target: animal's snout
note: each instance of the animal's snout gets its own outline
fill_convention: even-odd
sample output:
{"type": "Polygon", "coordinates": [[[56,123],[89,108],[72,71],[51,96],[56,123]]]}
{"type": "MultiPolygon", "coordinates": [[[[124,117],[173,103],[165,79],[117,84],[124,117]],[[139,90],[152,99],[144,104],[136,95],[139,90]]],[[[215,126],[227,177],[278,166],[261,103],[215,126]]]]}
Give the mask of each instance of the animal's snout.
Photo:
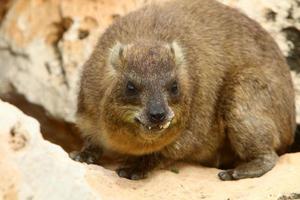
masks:
{"type": "Polygon", "coordinates": [[[149,116],[149,120],[153,123],[159,123],[163,122],[166,118],[166,113],[167,113],[163,105],[159,104],[153,104],[155,105],[151,105],[149,109],[148,116],[149,116]]]}

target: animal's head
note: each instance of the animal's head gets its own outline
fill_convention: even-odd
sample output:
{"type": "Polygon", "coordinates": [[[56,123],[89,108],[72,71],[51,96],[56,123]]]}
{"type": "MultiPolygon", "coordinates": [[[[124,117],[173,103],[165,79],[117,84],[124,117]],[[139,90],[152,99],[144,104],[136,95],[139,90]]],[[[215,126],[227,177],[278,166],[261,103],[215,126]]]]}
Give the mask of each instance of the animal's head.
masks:
{"type": "Polygon", "coordinates": [[[137,42],[132,44],[126,44],[116,43],[111,49],[109,54],[107,63],[109,71],[108,73],[112,81],[109,86],[107,97],[103,105],[106,107],[102,115],[106,122],[115,127],[119,130],[127,130],[122,134],[130,134],[138,140],[144,140],[145,143],[150,142],[152,143],[159,139],[166,137],[171,138],[178,134],[175,130],[183,126],[185,116],[187,113],[189,86],[189,80],[186,72],[184,54],[182,48],[175,42],[169,44],[158,42],[137,42]]]}

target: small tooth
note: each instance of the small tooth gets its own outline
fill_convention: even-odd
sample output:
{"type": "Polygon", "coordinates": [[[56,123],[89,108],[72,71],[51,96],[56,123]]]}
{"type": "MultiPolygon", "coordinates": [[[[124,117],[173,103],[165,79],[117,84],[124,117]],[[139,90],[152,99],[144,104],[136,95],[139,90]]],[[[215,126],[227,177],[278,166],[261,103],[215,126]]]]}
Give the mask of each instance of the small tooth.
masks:
{"type": "Polygon", "coordinates": [[[165,129],[169,127],[170,123],[171,122],[167,122],[163,127],[165,129]]]}

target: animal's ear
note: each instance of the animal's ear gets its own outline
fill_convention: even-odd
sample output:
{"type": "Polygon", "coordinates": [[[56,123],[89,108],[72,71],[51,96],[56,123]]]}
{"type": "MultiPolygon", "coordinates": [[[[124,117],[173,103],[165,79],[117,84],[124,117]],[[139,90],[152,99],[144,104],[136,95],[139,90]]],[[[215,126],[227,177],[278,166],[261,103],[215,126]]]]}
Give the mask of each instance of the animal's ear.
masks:
{"type": "Polygon", "coordinates": [[[172,41],[172,43],[168,45],[170,50],[174,57],[176,64],[177,65],[182,65],[184,62],[184,55],[183,50],[175,40],[173,43],[172,41]]]}
{"type": "Polygon", "coordinates": [[[108,61],[110,66],[111,66],[115,69],[117,70],[120,65],[122,64],[122,60],[124,59],[124,51],[125,45],[124,45],[119,42],[117,42],[110,50],[109,55],[109,59],[108,61]]]}

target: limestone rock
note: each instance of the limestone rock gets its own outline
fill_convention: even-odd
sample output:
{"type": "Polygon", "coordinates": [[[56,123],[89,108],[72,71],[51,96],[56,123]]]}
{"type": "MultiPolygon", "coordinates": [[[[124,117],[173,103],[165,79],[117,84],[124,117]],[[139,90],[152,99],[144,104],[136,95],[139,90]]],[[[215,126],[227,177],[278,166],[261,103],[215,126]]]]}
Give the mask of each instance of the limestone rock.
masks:
{"type": "Polygon", "coordinates": [[[15,107],[0,100],[0,199],[40,199],[44,200],[53,199],[75,199],[132,200],[140,199],[143,200],[156,200],[167,199],[180,200],[187,199],[191,200],[196,199],[235,199],[263,200],[296,197],[300,195],[300,153],[292,154],[287,154],[281,157],[275,168],[265,175],[260,178],[248,179],[237,181],[223,182],[218,179],[216,175],[219,170],[212,168],[207,168],[199,166],[194,166],[186,164],[177,164],[178,173],[171,172],[170,170],[158,170],[152,173],[148,179],[137,181],[132,181],[118,177],[115,172],[96,165],[81,164],[71,160],[66,153],[58,146],[50,143],[44,140],[41,135],[38,122],[34,119],[25,115],[15,107]]]}
{"type": "Polygon", "coordinates": [[[11,1],[9,8],[2,20],[0,30],[0,93],[4,94],[12,88],[17,93],[22,94],[31,102],[35,104],[42,105],[52,116],[69,121],[74,121],[74,113],[76,109],[76,97],[80,68],[90,54],[99,36],[114,19],[132,10],[144,2],[143,1],[133,0],[114,0],[104,1],[100,0],[92,1],[79,0],[63,1],[58,0],[48,1],[31,0],[33,1],[21,0],[19,1],[11,1]]]}
{"type": "Polygon", "coordinates": [[[25,115],[19,110],[11,105],[0,100],[0,187],[0,199],[79,199],[95,199],[95,195],[92,189],[86,183],[85,177],[86,167],[69,159],[67,153],[63,151],[61,147],[52,144],[44,140],[41,135],[39,128],[39,123],[34,119],[25,115]]]}

